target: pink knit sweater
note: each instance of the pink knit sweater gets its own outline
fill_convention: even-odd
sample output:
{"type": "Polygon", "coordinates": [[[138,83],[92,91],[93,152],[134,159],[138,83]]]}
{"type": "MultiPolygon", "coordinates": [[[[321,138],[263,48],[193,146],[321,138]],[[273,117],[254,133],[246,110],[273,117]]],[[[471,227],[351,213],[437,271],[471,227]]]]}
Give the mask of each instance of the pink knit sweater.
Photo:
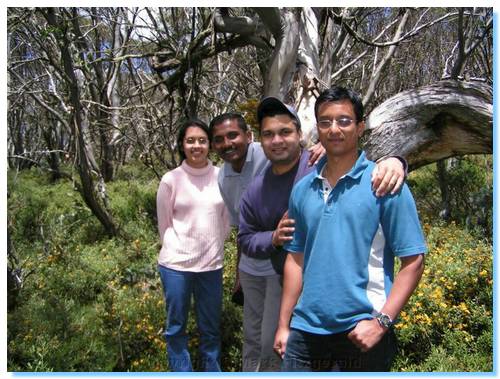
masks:
{"type": "Polygon", "coordinates": [[[158,226],[162,247],[159,254],[158,263],[163,266],[176,270],[183,271],[202,272],[220,269],[223,264],[224,241],[229,232],[229,217],[227,209],[220,194],[217,179],[219,169],[210,162],[206,167],[199,169],[189,166],[184,160],[181,165],[175,169],[166,173],[161,180],[157,195],[157,206],[158,226]]]}

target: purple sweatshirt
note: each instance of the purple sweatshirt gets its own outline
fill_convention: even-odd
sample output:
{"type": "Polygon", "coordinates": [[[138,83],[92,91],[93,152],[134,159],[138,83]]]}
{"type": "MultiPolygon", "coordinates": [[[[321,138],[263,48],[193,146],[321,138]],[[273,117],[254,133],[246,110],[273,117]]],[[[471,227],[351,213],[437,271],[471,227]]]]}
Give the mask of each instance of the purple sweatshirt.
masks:
{"type": "Polygon", "coordinates": [[[281,248],[277,249],[272,246],[272,234],[288,207],[289,199],[293,185],[308,173],[312,171],[313,167],[308,167],[309,154],[308,150],[303,150],[300,159],[294,167],[286,173],[281,175],[275,175],[272,171],[272,166],[268,167],[262,174],[255,177],[243,195],[240,204],[238,243],[243,254],[256,259],[268,259],[284,252],[281,248]]]}

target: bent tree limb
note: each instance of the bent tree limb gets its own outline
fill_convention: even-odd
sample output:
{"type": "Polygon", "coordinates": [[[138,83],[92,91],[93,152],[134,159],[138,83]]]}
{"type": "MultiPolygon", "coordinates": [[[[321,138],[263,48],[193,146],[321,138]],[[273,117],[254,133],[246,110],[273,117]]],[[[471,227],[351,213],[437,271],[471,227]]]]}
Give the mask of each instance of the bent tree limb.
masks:
{"type": "MultiPolygon", "coordinates": [[[[88,120],[87,115],[81,101],[81,85],[78,79],[70,47],[71,43],[67,33],[62,33],[58,42],[61,55],[61,62],[63,66],[64,78],[69,88],[69,101],[72,106],[71,119],[70,125],[73,137],[75,135],[75,148],[76,164],[81,181],[81,195],[87,205],[98,219],[109,236],[116,236],[119,230],[115,222],[106,205],[106,195],[104,182],[99,172],[91,151],[91,145],[85,137],[88,129],[88,120]],[[97,175],[98,183],[96,183],[92,175],[97,175]]],[[[62,28],[58,21],[58,16],[53,8],[49,8],[44,15],[49,25],[56,28],[62,28]]]]}
{"type": "Polygon", "coordinates": [[[375,160],[385,155],[400,155],[407,159],[410,171],[430,163],[453,156],[471,154],[491,154],[493,150],[493,104],[492,87],[485,83],[447,80],[417,89],[402,92],[390,98],[375,108],[367,118],[367,137],[364,147],[370,159],[375,160]]]}

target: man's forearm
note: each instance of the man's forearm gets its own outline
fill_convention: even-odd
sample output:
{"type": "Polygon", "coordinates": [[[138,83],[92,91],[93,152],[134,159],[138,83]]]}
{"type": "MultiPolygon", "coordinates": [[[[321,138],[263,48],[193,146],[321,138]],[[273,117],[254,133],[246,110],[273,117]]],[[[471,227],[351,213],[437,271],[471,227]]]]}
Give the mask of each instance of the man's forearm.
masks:
{"type": "MultiPolygon", "coordinates": [[[[402,259],[402,266],[395,279],[394,284],[388,297],[386,302],[380,311],[388,316],[393,320],[397,317],[400,312],[417,286],[423,271],[423,254],[405,258],[402,259]]],[[[388,329],[380,324],[378,320],[374,319],[366,319],[358,322],[354,329],[348,334],[348,338],[359,348],[364,352],[368,351],[379,342],[388,329]]]]}
{"type": "Polygon", "coordinates": [[[417,286],[424,270],[424,254],[408,257],[402,259],[401,269],[396,276],[390,293],[385,304],[381,310],[381,312],[387,314],[394,320],[399,314],[407,302],[417,286]]]}
{"type": "Polygon", "coordinates": [[[286,351],[286,347],[290,331],[290,320],[295,306],[302,290],[302,278],[303,254],[295,253],[288,253],[284,269],[284,277],[283,290],[280,309],[280,314],[278,326],[275,336],[273,348],[280,356],[283,360],[286,351]]]}
{"type": "Polygon", "coordinates": [[[302,290],[302,276],[303,254],[289,253],[286,260],[284,268],[284,272],[283,289],[280,310],[279,327],[286,327],[288,328],[293,310],[297,302],[302,290]]]}
{"type": "Polygon", "coordinates": [[[259,259],[269,259],[272,253],[276,252],[277,250],[272,244],[272,231],[259,232],[255,231],[240,223],[240,227],[238,235],[238,242],[240,246],[240,252],[252,258],[259,259]]]}

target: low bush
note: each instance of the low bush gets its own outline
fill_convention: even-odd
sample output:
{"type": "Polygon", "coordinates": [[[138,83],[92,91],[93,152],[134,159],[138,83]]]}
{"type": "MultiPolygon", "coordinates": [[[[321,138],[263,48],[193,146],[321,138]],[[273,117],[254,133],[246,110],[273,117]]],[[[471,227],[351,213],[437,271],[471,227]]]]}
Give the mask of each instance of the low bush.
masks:
{"type": "MultiPolygon", "coordinates": [[[[17,257],[15,269],[22,280],[15,307],[8,311],[8,371],[167,371],[166,347],[163,335],[165,320],[165,306],[156,263],[159,246],[155,217],[155,200],[157,183],[149,178],[133,181],[119,179],[108,185],[111,207],[128,238],[107,238],[69,181],[50,184],[34,169],[13,177],[9,172],[8,229],[17,257]]],[[[400,352],[394,366],[393,371],[491,371],[493,366],[492,339],[492,240],[478,238],[476,234],[458,223],[445,224],[423,215],[423,225],[429,247],[424,275],[420,285],[402,313],[396,329],[399,340],[400,352]]],[[[236,266],[235,233],[225,244],[224,288],[222,332],[222,367],[224,371],[241,371],[242,308],[230,302],[236,266]]],[[[194,318],[191,317],[188,331],[194,358],[198,340],[194,318]]]]}
{"type": "Polygon", "coordinates": [[[493,295],[493,258],[492,246],[486,240],[480,241],[469,232],[453,223],[446,225],[440,222],[433,226],[424,221],[424,228],[429,249],[426,259],[426,268],[418,287],[401,313],[396,328],[401,352],[394,370],[401,371],[491,371],[493,367],[492,357],[493,295]],[[483,357],[472,361],[469,356],[483,357]],[[451,363],[456,359],[461,360],[460,364],[451,363]],[[444,352],[440,360],[435,358],[444,352]]]}
{"type": "Polygon", "coordinates": [[[448,192],[449,210],[450,214],[446,215],[450,221],[454,221],[459,225],[465,227],[477,236],[484,237],[491,239],[493,228],[493,165],[492,156],[486,155],[455,157],[445,162],[445,168],[444,178],[439,177],[436,163],[425,166],[411,173],[408,182],[412,189],[413,194],[418,202],[419,213],[430,219],[439,220],[444,212],[441,188],[446,188],[448,192]]]}

